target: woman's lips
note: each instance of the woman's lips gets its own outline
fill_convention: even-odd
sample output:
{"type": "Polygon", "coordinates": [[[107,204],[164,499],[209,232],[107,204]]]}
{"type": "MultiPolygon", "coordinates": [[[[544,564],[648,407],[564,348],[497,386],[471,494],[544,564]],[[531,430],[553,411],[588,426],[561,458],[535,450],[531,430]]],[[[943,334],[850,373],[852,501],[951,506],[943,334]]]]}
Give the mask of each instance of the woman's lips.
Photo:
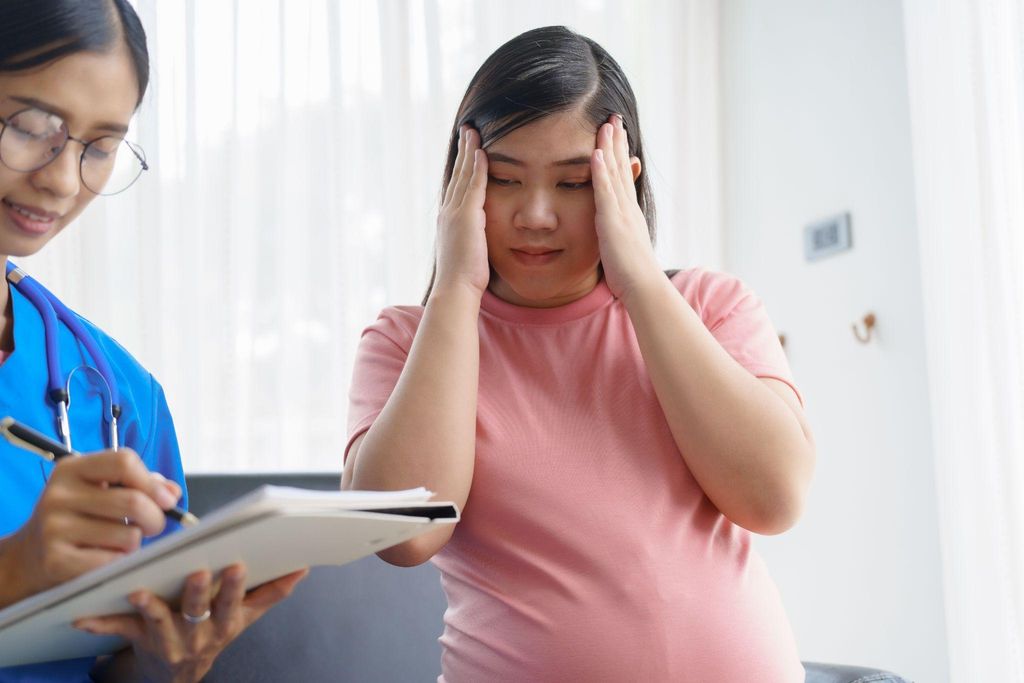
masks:
{"type": "Polygon", "coordinates": [[[46,211],[38,208],[17,204],[5,198],[2,203],[5,211],[13,224],[21,231],[34,236],[46,234],[53,228],[59,215],[55,213],[46,211]]]}
{"type": "Polygon", "coordinates": [[[525,265],[536,266],[549,264],[558,258],[562,250],[532,250],[511,249],[512,252],[517,261],[525,265]]]}

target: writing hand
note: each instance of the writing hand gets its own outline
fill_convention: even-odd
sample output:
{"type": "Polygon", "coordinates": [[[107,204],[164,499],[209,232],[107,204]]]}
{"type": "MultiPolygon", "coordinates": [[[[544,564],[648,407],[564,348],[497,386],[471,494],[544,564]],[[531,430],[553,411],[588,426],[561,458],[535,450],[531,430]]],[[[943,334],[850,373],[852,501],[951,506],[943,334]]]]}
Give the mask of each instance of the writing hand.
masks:
{"type": "Polygon", "coordinates": [[[14,534],[0,541],[0,573],[6,577],[0,589],[0,607],[64,582],[138,549],[143,537],[161,533],[165,524],[163,509],[172,507],[182,495],[177,484],[149,471],[135,452],[128,448],[60,460],[55,466],[29,520],[14,534]]]}

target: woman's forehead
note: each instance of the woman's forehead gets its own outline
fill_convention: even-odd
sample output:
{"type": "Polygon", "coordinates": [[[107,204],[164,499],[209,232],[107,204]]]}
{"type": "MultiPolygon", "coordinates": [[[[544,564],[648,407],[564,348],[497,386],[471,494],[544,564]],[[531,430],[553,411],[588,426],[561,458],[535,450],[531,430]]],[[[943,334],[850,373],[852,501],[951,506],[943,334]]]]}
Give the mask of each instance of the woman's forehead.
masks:
{"type": "Polygon", "coordinates": [[[0,97],[36,103],[62,117],[73,131],[96,130],[127,126],[134,112],[138,97],[138,83],[133,62],[126,48],[122,45],[106,52],[78,52],[29,70],[14,72],[0,73],[0,97]]]}
{"type": "Polygon", "coordinates": [[[571,160],[581,155],[589,156],[596,145],[596,127],[575,112],[561,112],[543,117],[514,130],[488,146],[487,151],[490,156],[495,154],[531,165],[546,165],[571,160]]]}

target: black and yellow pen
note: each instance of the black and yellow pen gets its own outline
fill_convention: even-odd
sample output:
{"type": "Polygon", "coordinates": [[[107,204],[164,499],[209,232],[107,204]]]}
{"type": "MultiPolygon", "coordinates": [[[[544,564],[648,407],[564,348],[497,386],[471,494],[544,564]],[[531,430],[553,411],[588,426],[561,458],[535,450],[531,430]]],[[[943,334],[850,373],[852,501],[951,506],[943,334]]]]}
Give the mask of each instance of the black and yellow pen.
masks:
{"type": "MultiPolygon", "coordinates": [[[[62,444],[18,422],[10,417],[5,417],[0,420],[0,433],[13,445],[35,454],[49,461],[56,461],[68,456],[78,456],[77,452],[68,449],[62,444]]],[[[192,526],[199,522],[199,518],[178,506],[163,511],[165,515],[185,526],[192,526]]]]}

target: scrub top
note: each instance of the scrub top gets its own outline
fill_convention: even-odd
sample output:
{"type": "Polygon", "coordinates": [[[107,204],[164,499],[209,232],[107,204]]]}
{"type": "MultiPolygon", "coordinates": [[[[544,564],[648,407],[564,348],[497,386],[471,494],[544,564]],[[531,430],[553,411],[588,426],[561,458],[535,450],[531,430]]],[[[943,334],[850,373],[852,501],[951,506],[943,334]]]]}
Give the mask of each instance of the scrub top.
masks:
{"type": "MultiPolygon", "coordinates": [[[[120,345],[85,319],[83,323],[104,353],[118,384],[122,409],[118,422],[120,445],[136,451],[149,469],[175,481],[186,488],[175,431],[162,388],[151,375],[120,345]]],[[[0,417],[9,416],[57,440],[55,407],[47,397],[47,367],[42,319],[33,305],[14,286],[10,286],[14,328],[14,351],[0,367],[0,417]]],[[[14,533],[28,520],[43,489],[53,465],[36,455],[13,446],[0,438],[0,537],[14,533]]],[[[103,419],[103,394],[96,373],[78,371],[74,373],[69,414],[73,449],[83,453],[109,448],[107,423],[103,419]]],[[[90,681],[89,673],[95,659],[86,658],[0,669],[0,683],[51,681],[90,681]]],[[[64,378],[77,366],[91,365],[89,353],[62,323],[59,327],[59,350],[64,378]]],[[[175,522],[169,520],[164,535],[179,528],[175,522]]],[[[180,503],[187,508],[187,494],[180,503]]]]}

